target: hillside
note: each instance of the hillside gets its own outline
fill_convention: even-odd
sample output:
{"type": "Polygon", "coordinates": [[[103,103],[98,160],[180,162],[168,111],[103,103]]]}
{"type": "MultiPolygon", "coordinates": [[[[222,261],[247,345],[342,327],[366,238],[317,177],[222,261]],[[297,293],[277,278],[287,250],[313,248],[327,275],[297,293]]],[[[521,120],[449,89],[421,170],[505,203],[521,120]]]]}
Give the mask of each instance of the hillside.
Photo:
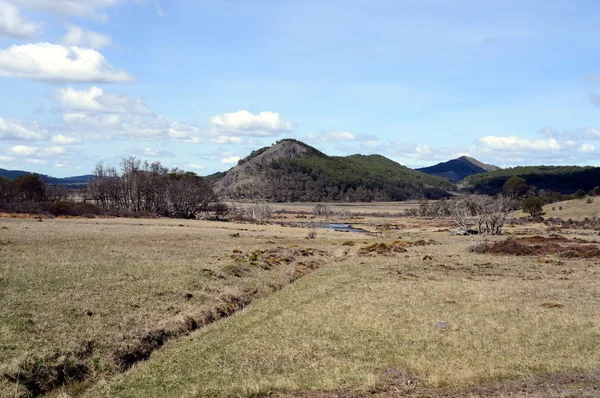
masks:
{"type": "Polygon", "coordinates": [[[440,198],[448,195],[446,191],[455,188],[450,182],[442,178],[428,175],[408,168],[380,155],[354,155],[343,157],[329,156],[299,141],[286,139],[278,142],[270,147],[265,147],[253,152],[228,172],[215,183],[215,190],[222,197],[232,199],[261,199],[277,201],[394,201],[426,197],[431,198],[440,198]]]}
{"type": "Polygon", "coordinates": [[[428,167],[416,169],[417,170],[424,173],[449,179],[451,182],[456,183],[471,175],[482,173],[489,171],[498,170],[499,168],[495,166],[483,163],[473,158],[466,156],[462,156],[462,157],[428,167]]]}
{"type": "Polygon", "coordinates": [[[512,176],[519,176],[525,179],[528,185],[537,187],[539,189],[550,190],[566,194],[572,194],[580,188],[587,192],[600,184],[600,167],[560,166],[528,166],[524,167],[517,167],[491,171],[486,173],[469,176],[464,180],[464,184],[470,189],[477,193],[494,194],[501,192],[503,184],[512,176]]]}
{"type": "Polygon", "coordinates": [[[69,177],[62,178],[58,178],[45,175],[22,170],[9,170],[0,168],[0,176],[9,179],[15,179],[25,175],[34,174],[38,175],[41,179],[47,183],[52,185],[73,184],[79,185],[80,184],[84,185],[88,183],[89,179],[93,177],[92,175],[85,175],[69,177]]]}

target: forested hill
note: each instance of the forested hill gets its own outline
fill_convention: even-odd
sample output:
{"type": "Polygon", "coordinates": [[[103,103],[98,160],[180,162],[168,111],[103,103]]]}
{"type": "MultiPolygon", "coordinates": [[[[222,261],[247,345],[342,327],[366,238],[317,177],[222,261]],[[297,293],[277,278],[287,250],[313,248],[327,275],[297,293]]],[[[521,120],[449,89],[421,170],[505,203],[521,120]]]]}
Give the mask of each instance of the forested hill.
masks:
{"type": "Polygon", "coordinates": [[[462,156],[462,157],[428,167],[417,169],[417,170],[427,174],[447,178],[452,182],[456,183],[471,175],[499,169],[498,167],[483,163],[473,158],[466,156],[462,156]]]}
{"type": "Polygon", "coordinates": [[[595,187],[600,185],[600,167],[558,166],[527,166],[503,169],[475,175],[468,177],[463,181],[465,185],[476,192],[480,193],[493,194],[501,192],[504,184],[511,176],[519,176],[525,179],[528,185],[537,187],[539,189],[550,190],[566,194],[572,194],[580,188],[587,192],[595,187]]]}
{"type": "Polygon", "coordinates": [[[90,175],[85,175],[69,177],[62,178],[58,178],[45,175],[41,174],[33,173],[28,171],[18,170],[9,170],[0,168],[0,176],[12,180],[24,176],[32,174],[38,175],[43,181],[49,184],[53,185],[70,184],[83,185],[87,184],[89,180],[94,176],[90,175]]]}
{"type": "Polygon", "coordinates": [[[436,198],[447,196],[447,190],[453,189],[454,185],[444,178],[432,176],[410,169],[380,155],[353,155],[345,157],[329,156],[299,141],[287,139],[279,141],[274,146],[262,148],[253,152],[215,182],[215,190],[223,197],[233,199],[262,199],[275,201],[393,201],[427,197],[436,198]]]}

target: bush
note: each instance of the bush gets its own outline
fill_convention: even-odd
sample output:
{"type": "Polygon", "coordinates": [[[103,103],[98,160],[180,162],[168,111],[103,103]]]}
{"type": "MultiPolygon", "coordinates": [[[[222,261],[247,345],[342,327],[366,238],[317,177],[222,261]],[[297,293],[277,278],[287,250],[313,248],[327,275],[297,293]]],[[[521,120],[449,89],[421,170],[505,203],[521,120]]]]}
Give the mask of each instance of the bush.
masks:
{"type": "Polygon", "coordinates": [[[582,189],[579,189],[572,195],[573,199],[582,199],[586,196],[586,192],[582,189]]]}
{"type": "Polygon", "coordinates": [[[93,216],[101,214],[102,210],[93,204],[84,202],[79,202],[75,203],[71,202],[62,201],[60,202],[50,203],[45,206],[45,210],[49,213],[55,216],[78,216],[76,217],[84,216],[88,219],[91,214],[93,218],[93,216]]]}
{"type": "Polygon", "coordinates": [[[271,206],[264,202],[257,202],[252,205],[246,209],[246,215],[250,220],[258,222],[262,222],[266,219],[272,216],[273,211],[271,206]]]}
{"type": "Polygon", "coordinates": [[[478,243],[470,246],[469,248],[469,252],[473,253],[477,253],[482,254],[487,252],[489,248],[489,246],[487,243],[483,242],[482,243],[478,243]]]}
{"type": "Polygon", "coordinates": [[[526,198],[523,202],[523,211],[530,214],[533,218],[534,217],[538,215],[543,212],[542,206],[542,202],[541,198],[537,197],[529,197],[531,198],[526,198]]]}

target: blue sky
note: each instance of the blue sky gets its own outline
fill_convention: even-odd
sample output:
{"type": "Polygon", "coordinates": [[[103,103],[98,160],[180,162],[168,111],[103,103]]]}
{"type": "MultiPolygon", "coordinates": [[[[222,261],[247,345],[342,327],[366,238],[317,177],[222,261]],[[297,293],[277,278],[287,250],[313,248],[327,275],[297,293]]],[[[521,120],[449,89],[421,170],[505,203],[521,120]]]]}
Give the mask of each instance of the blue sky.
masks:
{"type": "Polygon", "coordinates": [[[495,165],[558,164],[600,165],[600,3],[596,0],[377,0],[0,0],[0,168],[29,170],[61,177],[90,173],[99,161],[117,166],[121,158],[131,156],[205,174],[227,170],[253,150],[287,137],[300,139],[331,155],[380,153],[410,167],[426,166],[466,154],[495,165]]]}

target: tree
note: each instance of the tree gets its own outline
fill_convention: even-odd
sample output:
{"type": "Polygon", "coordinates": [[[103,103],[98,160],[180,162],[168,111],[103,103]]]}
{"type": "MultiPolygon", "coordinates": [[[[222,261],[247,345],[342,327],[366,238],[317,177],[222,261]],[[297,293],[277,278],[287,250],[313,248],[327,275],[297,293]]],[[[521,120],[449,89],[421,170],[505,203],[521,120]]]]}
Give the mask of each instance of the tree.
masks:
{"type": "Polygon", "coordinates": [[[583,199],[586,195],[585,191],[583,189],[579,189],[572,195],[573,199],[583,199]]]}
{"type": "Polygon", "coordinates": [[[542,213],[543,210],[542,205],[543,205],[542,200],[540,197],[532,197],[524,199],[523,204],[523,211],[530,214],[533,218],[534,217],[542,213]]]}
{"type": "Polygon", "coordinates": [[[504,184],[502,189],[504,196],[511,198],[516,198],[521,197],[527,193],[528,188],[527,183],[525,179],[519,176],[511,176],[504,184]]]}
{"type": "Polygon", "coordinates": [[[498,235],[502,233],[502,229],[509,213],[515,208],[515,201],[503,196],[495,197],[483,196],[472,196],[453,199],[449,205],[450,216],[455,222],[459,228],[461,234],[469,234],[473,233],[484,234],[498,235]]]}
{"type": "Polygon", "coordinates": [[[216,198],[211,187],[205,180],[194,173],[176,170],[170,174],[168,190],[169,210],[169,215],[173,217],[190,219],[196,217],[197,213],[202,211],[206,211],[211,203],[215,202],[216,198]]]}
{"type": "Polygon", "coordinates": [[[17,195],[22,201],[33,202],[42,202],[46,200],[47,187],[45,182],[37,175],[33,174],[22,176],[14,180],[17,195]]]}
{"type": "Polygon", "coordinates": [[[147,163],[132,157],[121,160],[121,176],[114,167],[106,167],[101,163],[97,165],[94,172],[95,176],[88,185],[88,193],[96,204],[109,209],[132,212],[144,212],[156,215],[180,218],[195,218],[198,212],[207,211],[216,200],[213,190],[207,181],[195,174],[176,169],[170,171],[159,162],[147,163]]]}
{"type": "Polygon", "coordinates": [[[0,177],[0,202],[6,202],[6,203],[10,202],[14,199],[15,193],[15,186],[13,182],[13,181],[6,179],[8,178],[0,177]]]}

